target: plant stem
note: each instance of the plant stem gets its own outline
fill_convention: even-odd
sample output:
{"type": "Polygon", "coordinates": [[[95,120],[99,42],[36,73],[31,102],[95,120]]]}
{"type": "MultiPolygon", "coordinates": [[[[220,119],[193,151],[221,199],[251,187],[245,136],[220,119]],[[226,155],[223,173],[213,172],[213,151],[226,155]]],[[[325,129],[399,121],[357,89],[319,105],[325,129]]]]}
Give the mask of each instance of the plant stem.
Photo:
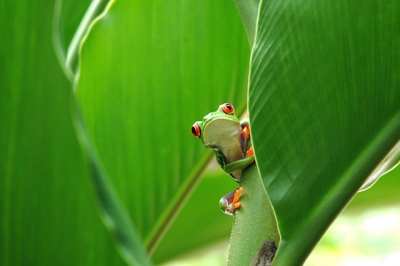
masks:
{"type": "Polygon", "coordinates": [[[243,189],[240,200],[241,207],[235,214],[233,222],[227,266],[242,265],[249,265],[262,245],[269,240],[273,240],[278,247],[280,238],[274,213],[257,168],[256,164],[253,164],[243,171],[240,185],[243,189]]]}

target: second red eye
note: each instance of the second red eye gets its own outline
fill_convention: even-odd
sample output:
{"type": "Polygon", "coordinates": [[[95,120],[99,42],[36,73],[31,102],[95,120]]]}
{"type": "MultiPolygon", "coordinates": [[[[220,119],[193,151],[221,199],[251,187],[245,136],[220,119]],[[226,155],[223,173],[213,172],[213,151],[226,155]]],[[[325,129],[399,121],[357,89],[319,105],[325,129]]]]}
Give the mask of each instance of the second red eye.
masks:
{"type": "Polygon", "coordinates": [[[199,125],[196,123],[194,123],[191,129],[192,135],[199,138],[201,134],[201,131],[199,125]]]}
{"type": "Polygon", "coordinates": [[[234,114],[234,109],[233,105],[232,105],[228,103],[223,103],[225,104],[220,105],[221,110],[226,114],[230,114],[228,115],[234,114]]]}

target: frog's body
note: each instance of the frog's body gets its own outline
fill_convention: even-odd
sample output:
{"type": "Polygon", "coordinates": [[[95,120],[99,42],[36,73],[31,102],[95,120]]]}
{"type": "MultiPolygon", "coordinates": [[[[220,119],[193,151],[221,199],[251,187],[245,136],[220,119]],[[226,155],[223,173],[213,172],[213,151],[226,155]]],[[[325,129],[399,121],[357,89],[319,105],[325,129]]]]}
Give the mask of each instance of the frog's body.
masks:
{"type": "MultiPolygon", "coordinates": [[[[251,144],[249,123],[248,119],[246,119],[239,121],[234,112],[234,109],[232,105],[226,103],[219,106],[218,110],[210,113],[203,118],[203,121],[196,122],[192,127],[192,134],[202,140],[205,146],[214,150],[218,164],[220,165],[222,169],[238,182],[240,182],[241,173],[244,168],[251,164],[254,160],[253,150],[251,144]]],[[[231,215],[239,205],[235,205],[236,202],[228,202],[229,206],[221,206],[226,213],[225,207],[232,211],[231,215]],[[233,203],[236,207],[231,207],[233,203]]],[[[236,194],[234,201],[238,200],[241,190],[236,190],[236,194]]]]}
{"type": "MultiPolygon", "coordinates": [[[[243,150],[243,146],[244,142],[240,134],[242,130],[240,125],[237,121],[230,119],[225,118],[222,118],[209,122],[205,127],[203,139],[205,146],[214,149],[216,157],[218,164],[222,166],[239,160],[244,157],[243,150]],[[220,130],[223,128],[229,128],[229,131],[220,130]]],[[[240,181],[241,170],[238,170],[231,173],[229,173],[236,181],[240,181]]]]}
{"type": "Polygon", "coordinates": [[[233,106],[229,104],[222,104],[217,111],[210,113],[203,118],[203,121],[199,121],[194,124],[192,128],[192,134],[201,139],[205,146],[214,150],[218,164],[238,182],[240,182],[241,170],[246,167],[254,161],[254,157],[252,151],[249,129],[249,124],[248,119],[246,119],[239,121],[234,112],[233,106]]]}

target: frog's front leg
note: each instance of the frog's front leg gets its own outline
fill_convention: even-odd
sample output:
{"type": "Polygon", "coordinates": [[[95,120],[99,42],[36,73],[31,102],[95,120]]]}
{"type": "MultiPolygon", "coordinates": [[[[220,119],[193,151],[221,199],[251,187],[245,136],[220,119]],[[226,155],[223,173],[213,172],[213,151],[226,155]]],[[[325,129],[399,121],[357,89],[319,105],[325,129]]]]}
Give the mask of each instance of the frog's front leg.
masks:
{"type": "Polygon", "coordinates": [[[230,173],[240,170],[244,169],[254,161],[253,148],[252,150],[252,146],[250,150],[245,153],[250,155],[243,158],[233,162],[228,163],[225,161],[227,161],[224,155],[218,150],[214,150],[216,157],[217,162],[220,166],[225,172],[230,173]]]}
{"type": "Polygon", "coordinates": [[[245,168],[249,165],[254,162],[254,155],[250,155],[250,156],[244,158],[228,164],[224,165],[224,171],[228,173],[231,173],[236,171],[241,170],[245,168]]]}

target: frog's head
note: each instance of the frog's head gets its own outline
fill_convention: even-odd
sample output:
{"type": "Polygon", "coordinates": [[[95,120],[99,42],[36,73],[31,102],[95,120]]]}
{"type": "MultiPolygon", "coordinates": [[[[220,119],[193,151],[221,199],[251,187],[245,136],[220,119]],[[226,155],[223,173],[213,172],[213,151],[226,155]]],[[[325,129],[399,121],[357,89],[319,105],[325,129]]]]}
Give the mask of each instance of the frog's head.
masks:
{"type": "Polygon", "coordinates": [[[225,103],[220,105],[218,109],[214,112],[212,112],[205,116],[202,121],[198,121],[194,123],[191,129],[192,134],[196,137],[201,139],[206,146],[212,148],[222,141],[229,139],[232,135],[236,135],[240,130],[240,122],[236,116],[235,111],[233,105],[225,103]]]}

